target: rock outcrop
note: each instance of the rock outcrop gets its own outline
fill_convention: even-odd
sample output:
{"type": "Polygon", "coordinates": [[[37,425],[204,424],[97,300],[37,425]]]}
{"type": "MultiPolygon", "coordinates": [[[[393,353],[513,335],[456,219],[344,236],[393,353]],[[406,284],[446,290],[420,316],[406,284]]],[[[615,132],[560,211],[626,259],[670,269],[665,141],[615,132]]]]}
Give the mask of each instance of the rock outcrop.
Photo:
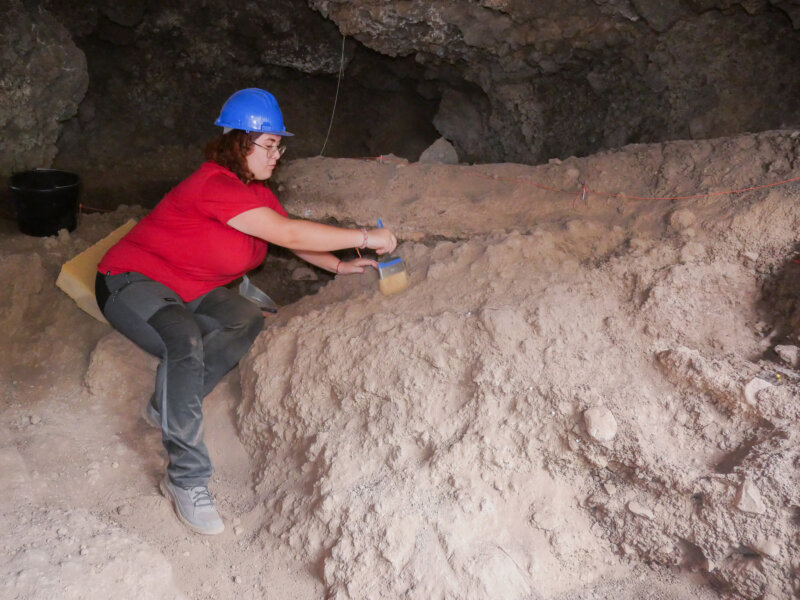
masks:
{"type": "Polygon", "coordinates": [[[63,122],[75,116],[88,86],[89,78],[85,54],[76,46],[67,29],[46,11],[29,10],[18,0],[1,0],[3,19],[0,25],[0,175],[38,167],[49,167],[58,150],[56,144],[62,129],[63,122]]]}

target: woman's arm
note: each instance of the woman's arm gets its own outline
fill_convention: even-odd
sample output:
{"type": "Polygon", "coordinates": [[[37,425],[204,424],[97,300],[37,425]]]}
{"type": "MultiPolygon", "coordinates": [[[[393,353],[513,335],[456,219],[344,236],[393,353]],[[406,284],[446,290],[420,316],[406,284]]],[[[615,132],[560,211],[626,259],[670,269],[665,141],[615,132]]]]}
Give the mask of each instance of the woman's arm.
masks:
{"type": "Polygon", "coordinates": [[[259,207],[244,212],[228,220],[227,224],[237,230],[292,250],[324,252],[348,248],[373,248],[380,254],[393,251],[398,243],[390,230],[382,228],[368,230],[346,229],[298,219],[289,219],[266,207],[259,207]]]}
{"type": "Polygon", "coordinates": [[[363,273],[368,265],[377,269],[377,261],[365,258],[360,258],[349,261],[342,261],[332,254],[328,252],[304,251],[298,250],[293,253],[308,263],[337,274],[344,274],[363,273]]]}

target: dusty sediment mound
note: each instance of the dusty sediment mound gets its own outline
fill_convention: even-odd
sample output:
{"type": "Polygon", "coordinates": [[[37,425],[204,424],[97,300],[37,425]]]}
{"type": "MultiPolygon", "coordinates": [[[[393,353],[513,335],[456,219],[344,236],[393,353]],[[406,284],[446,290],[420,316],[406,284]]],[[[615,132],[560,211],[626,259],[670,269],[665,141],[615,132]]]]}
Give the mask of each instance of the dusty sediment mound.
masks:
{"type": "MultiPolygon", "coordinates": [[[[321,292],[285,309],[261,336],[240,368],[244,397],[238,413],[243,440],[256,461],[257,491],[265,505],[264,526],[318,571],[333,598],[557,598],[594,588],[631,562],[657,565],[675,573],[702,572],[717,594],[738,598],[784,598],[796,593],[798,482],[798,384],[793,365],[767,356],[777,336],[791,349],[790,331],[773,327],[797,319],[786,291],[799,216],[797,186],[786,185],[730,199],[694,199],[655,207],[635,206],[638,222],[659,225],[642,232],[615,224],[613,207],[564,221],[559,217],[453,241],[407,242],[399,250],[412,278],[410,288],[397,296],[381,297],[374,279],[338,278],[321,292]],[[783,314],[773,312],[767,292],[784,291],[783,314]]],[[[682,159],[699,178],[709,157],[699,152],[682,159]]],[[[691,186],[689,181],[664,181],[672,189],[691,186]]],[[[642,168],[658,169],[667,163],[649,163],[640,156],[642,168]]],[[[745,146],[728,145],[729,161],[745,146]]],[[[636,175],[618,173],[618,187],[636,175]]],[[[651,598],[668,592],[650,584],[651,598]]],[[[482,226],[473,219],[463,229],[482,226]]]]}

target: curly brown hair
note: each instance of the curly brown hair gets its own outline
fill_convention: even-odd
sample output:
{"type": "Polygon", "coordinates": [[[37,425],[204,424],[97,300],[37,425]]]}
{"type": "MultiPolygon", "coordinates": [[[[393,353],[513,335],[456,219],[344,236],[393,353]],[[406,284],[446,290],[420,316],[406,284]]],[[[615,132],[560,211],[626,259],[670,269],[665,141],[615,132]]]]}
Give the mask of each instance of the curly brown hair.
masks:
{"type": "Polygon", "coordinates": [[[254,145],[255,135],[242,130],[235,129],[211,139],[205,146],[204,155],[206,160],[217,163],[233,172],[243,183],[248,184],[254,180],[254,175],[250,170],[247,164],[246,159],[254,145]]]}

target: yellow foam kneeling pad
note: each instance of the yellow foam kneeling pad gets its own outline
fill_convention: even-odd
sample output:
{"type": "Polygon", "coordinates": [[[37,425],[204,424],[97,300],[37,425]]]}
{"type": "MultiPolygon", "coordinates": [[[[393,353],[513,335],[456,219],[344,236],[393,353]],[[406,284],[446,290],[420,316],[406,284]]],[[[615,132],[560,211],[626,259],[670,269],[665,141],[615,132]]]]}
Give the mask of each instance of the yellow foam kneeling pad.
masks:
{"type": "Polygon", "coordinates": [[[95,296],[95,282],[98,264],[109,248],[122,238],[136,224],[136,220],[131,219],[99,241],[64,264],[56,281],[56,286],[70,296],[80,308],[101,322],[107,322],[97,304],[95,296]]]}

